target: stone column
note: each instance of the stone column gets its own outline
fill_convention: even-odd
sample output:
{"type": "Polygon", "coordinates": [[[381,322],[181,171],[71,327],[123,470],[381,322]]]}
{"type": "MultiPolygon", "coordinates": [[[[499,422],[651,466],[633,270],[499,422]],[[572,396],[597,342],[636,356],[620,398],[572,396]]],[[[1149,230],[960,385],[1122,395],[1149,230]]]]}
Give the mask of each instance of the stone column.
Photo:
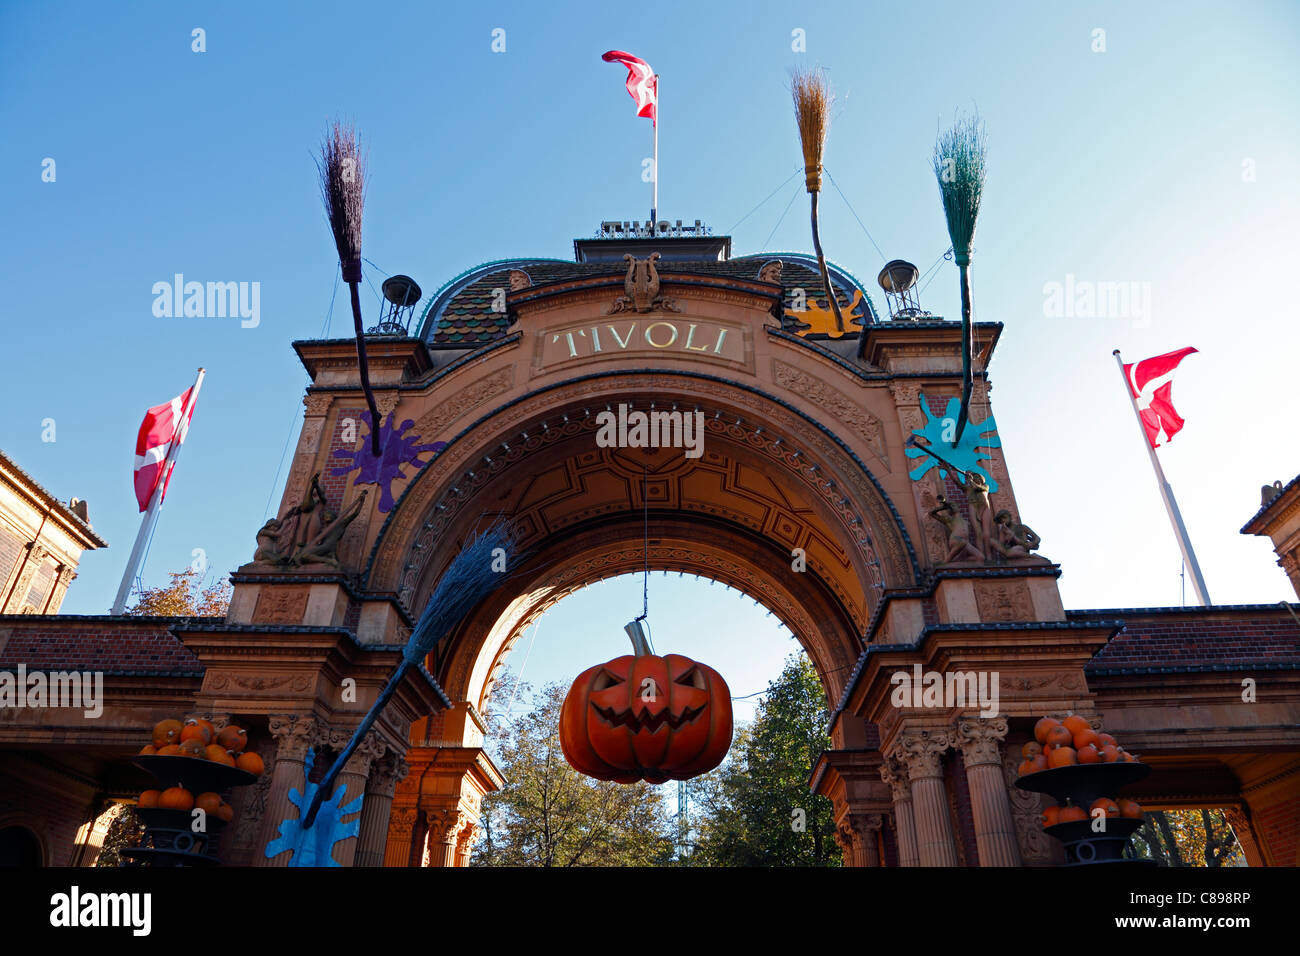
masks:
{"type": "Polygon", "coordinates": [[[414,807],[401,807],[392,810],[389,816],[387,827],[387,837],[383,862],[384,867],[410,867],[414,840],[414,830],[419,818],[419,811],[414,807]]]}
{"type": "Polygon", "coordinates": [[[894,810],[895,831],[898,847],[899,865],[903,867],[918,867],[919,862],[910,783],[907,777],[906,768],[894,757],[885,760],[880,769],[882,780],[891,787],[894,810]]]}
{"type": "Polygon", "coordinates": [[[456,855],[459,832],[468,821],[466,815],[456,809],[433,809],[425,812],[428,823],[428,832],[424,860],[424,865],[430,867],[454,867],[456,863],[456,855]]]}
{"type": "Polygon", "coordinates": [[[1018,867],[1022,864],[1015,824],[1002,770],[1001,741],[1006,737],[1008,726],[1005,717],[987,718],[972,717],[958,720],[954,732],[954,742],[962,752],[972,809],[980,866],[1018,867]]]}
{"type": "Polygon", "coordinates": [[[848,821],[854,835],[855,859],[854,866],[865,867],[877,867],[881,866],[879,836],[884,819],[881,813],[850,813],[848,821]]]}
{"type": "Polygon", "coordinates": [[[460,867],[469,867],[473,846],[482,835],[482,830],[475,822],[467,821],[460,832],[457,844],[455,866],[460,867]]]}
{"type": "Polygon", "coordinates": [[[310,715],[270,715],[269,729],[277,744],[261,830],[251,863],[255,866],[286,867],[294,855],[287,849],[269,861],[265,855],[265,846],[278,836],[280,823],[286,819],[298,817],[301,811],[288,800],[291,787],[303,792],[306,785],[304,766],[307,754],[320,740],[320,729],[315,717],[310,715]]]}
{"type": "Polygon", "coordinates": [[[69,566],[60,564],[53,587],[46,603],[46,614],[57,614],[68,589],[77,575],[69,566]]]}
{"type": "MultiPolygon", "coordinates": [[[[364,794],[371,763],[384,749],[384,745],[377,735],[372,731],[358,746],[339,773],[334,785],[334,794],[342,793],[340,803],[344,805],[351,804],[359,797],[363,799],[361,815],[364,815],[364,794]]],[[[342,866],[353,866],[360,835],[337,842],[333,849],[333,859],[342,866]]],[[[330,746],[341,751],[351,739],[352,731],[336,730],[330,733],[330,746]]],[[[350,819],[360,821],[360,815],[350,819]]]]}
{"type": "MultiPolygon", "coordinates": [[[[361,819],[361,829],[354,861],[355,866],[374,867],[388,865],[385,856],[392,819],[392,805],[396,784],[407,775],[408,768],[402,757],[390,749],[371,764],[361,819]]],[[[414,823],[416,812],[412,810],[407,825],[407,847],[409,856],[409,826],[414,823]]]]}
{"type": "Polygon", "coordinates": [[[920,866],[954,866],[958,863],[946,791],[942,777],[941,757],[950,745],[949,735],[943,731],[923,730],[899,737],[899,757],[905,763],[912,791],[915,829],[920,866]]]}

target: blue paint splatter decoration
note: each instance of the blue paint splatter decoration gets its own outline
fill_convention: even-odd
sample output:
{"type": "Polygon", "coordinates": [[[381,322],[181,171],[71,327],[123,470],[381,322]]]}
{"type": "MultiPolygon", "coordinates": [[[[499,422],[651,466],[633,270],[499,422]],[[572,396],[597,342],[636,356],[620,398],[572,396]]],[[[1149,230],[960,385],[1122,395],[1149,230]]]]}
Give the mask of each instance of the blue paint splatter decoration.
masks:
{"type": "MultiPolygon", "coordinates": [[[[927,418],[926,426],[911,433],[927,440],[935,452],[958,468],[981,475],[988,483],[990,493],[998,490],[998,483],[980,462],[991,460],[991,455],[983,449],[990,449],[1001,445],[994,416],[990,415],[978,423],[972,419],[966,426],[956,447],[952,443],[955,436],[956,422],[960,407],[959,398],[950,398],[942,415],[933,414],[923,394],[920,399],[920,405],[927,418]]],[[[913,481],[921,479],[931,468],[939,468],[939,477],[947,477],[947,470],[924,450],[918,447],[908,446],[905,450],[908,458],[921,458],[921,463],[908,474],[913,481]]]]}
{"type": "MultiPolygon", "coordinates": [[[[322,803],[312,827],[304,830],[301,826],[301,819],[318,788],[318,784],[307,783],[305,792],[301,793],[295,788],[291,789],[288,799],[299,811],[299,818],[280,822],[278,838],[267,843],[265,857],[270,859],[289,849],[293,852],[288,867],[335,867],[342,866],[331,857],[334,845],[346,839],[360,835],[360,817],[346,823],[342,822],[343,817],[361,811],[364,795],[359,795],[350,804],[342,805],[348,785],[341,785],[337,791],[322,803]]],[[[305,762],[305,777],[309,779],[314,763],[314,752],[309,752],[305,762]]]]}
{"type": "MultiPolygon", "coordinates": [[[[447,443],[441,441],[421,445],[419,436],[406,433],[414,427],[414,421],[409,419],[403,421],[399,427],[393,428],[394,413],[390,412],[380,429],[381,454],[378,458],[373,454],[370,441],[363,439],[356,450],[336,449],[333,454],[337,458],[351,459],[350,464],[331,470],[332,477],[346,475],[359,469],[353,485],[374,484],[380,485],[379,512],[388,513],[396,503],[390,488],[392,483],[408,477],[402,467],[410,463],[416,471],[430,463],[417,461],[420,455],[427,452],[439,453],[447,447],[447,443]]],[[[359,417],[368,426],[372,425],[370,412],[362,412],[359,417]]]]}

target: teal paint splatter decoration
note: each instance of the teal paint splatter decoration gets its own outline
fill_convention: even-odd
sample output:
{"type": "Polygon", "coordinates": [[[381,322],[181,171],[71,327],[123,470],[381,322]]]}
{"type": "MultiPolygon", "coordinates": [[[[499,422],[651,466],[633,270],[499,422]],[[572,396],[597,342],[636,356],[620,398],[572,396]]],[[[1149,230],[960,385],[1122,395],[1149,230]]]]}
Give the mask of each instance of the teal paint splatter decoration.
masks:
{"type": "MultiPolygon", "coordinates": [[[[990,415],[980,422],[971,421],[961,435],[955,448],[952,443],[956,435],[956,426],[960,403],[957,397],[950,398],[942,415],[934,415],[922,393],[919,404],[928,419],[924,427],[911,433],[927,440],[936,453],[958,468],[981,475],[988,482],[990,493],[998,490],[998,483],[980,462],[991,460],[991,455],[984,450],[1001,446],[994,417],[990,415]]],[[[920,480],[931,468],[939,468],[940,477],[947,477],[947,470],[921,447],[909,446],[905,450],[908,458],[921,458],[922,463],[908,474],[912,481],[920,480]]]]}
{"type": "MultiPolygon", "coordinates": [[[[294,867],[337,867],[341,865],[331,857],[334,844],[359,835],[360,817],[344,824],[341,817],[360,812],[364,795],[359,795],[350,804],[342,805],[347,790],[346,783],[321,804],[313,825],[305,830],[301,826],[301,819],[320,785],[307,783],[305,793],[300,793],[297,788],[291,789],[288,800],[299,810],[299,818],[283,820],[279,827],[279,837],[266,845],[265,856],[270,859],[287,850],[294,852],[287,866],[294,867]]],[[[310,777],[314,761],[314,753],[309,752],[305,762],[305,776],[310,777]]]]}

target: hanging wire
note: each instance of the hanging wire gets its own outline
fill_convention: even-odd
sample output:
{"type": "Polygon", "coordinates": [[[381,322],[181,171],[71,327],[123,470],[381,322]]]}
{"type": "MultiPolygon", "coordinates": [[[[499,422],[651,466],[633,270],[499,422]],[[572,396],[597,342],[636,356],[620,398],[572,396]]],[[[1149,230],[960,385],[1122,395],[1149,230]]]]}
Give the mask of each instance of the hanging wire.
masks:
{"type": "Polygon", "coordinates": [[[515,681],[511,699],[507,706],[504,719],[509,720],[518,697],[519,689],[523,682],[523,678],[543,617],[539,617],[533,629],[529,644],[515,681]]]}
{"type": "Polygon", "coordinates": [[[823,170],[831,183],[844,202],[855,219],[883,261],[886,261],[886,257],[880,247],[876,242],[850,202],[840,188],[827,167],[823,166],[823,170]]]}
{"type": "Polygon", "coordinates": [[[926,284],[918,290],[918,296],[925,291],[928,286],[938,274],[935,270],[941,261],[950,260],[954,251],[950,247],[945,252],[941,254],[935,262],[926,272],[921,278],[933,272],[926,284]]]}
{"type": "Polygon", "coordinates": [[[762,249],[767,249],[770,245],[772,239],[776,232],[779,228],[790,208],[793,204],[799,193],[797,186],[791,196],[791,198],[781,216],[763,244],[762,249]]]}
{"type": "Polygon", "coordinates": [[[764,205],[802,171],[802,166],[795,169],[793,173],[766,197],[755,206],[731,227],[727,231],[728,235],[734,234],[735,229],[764,205]]]}

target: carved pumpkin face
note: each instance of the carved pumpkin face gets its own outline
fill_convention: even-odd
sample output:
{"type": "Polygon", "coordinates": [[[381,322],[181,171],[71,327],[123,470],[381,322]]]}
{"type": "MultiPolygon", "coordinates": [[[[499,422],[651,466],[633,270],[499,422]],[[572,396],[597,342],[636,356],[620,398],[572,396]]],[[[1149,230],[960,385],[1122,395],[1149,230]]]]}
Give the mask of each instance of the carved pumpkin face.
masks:
{"type": "Polygon", "coordinates": [[[560,740],[567,761],[578,771],[597,779],[628,783],[643,779],[652,783],[689,778],[717,767],[729,748],[733,732],[729,687],[717,672],[680,654],[624,656],[588,669],[577,678],[566,697],[560,717],[560,740]]]}

